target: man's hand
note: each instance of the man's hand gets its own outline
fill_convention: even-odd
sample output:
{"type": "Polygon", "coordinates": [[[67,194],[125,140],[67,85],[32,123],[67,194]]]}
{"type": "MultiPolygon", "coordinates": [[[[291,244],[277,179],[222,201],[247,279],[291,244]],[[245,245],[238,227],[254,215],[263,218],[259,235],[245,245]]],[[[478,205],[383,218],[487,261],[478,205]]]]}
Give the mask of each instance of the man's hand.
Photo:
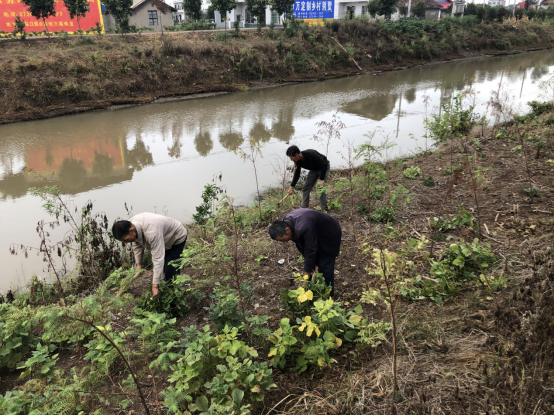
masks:
{"type": "Polygon", "coordinates": [[[152,284],[152,296],[153,298],[157,298],[159,295],[158,285],[156,284],[152,284]]]}
{"type": "Polygon", "coordinates": [[[324,180],[320,179],[318,179],[317,183],[319,188],[323,187],[324,185],[324,180]]]}
{"type": "Polygon", "coordinates": [[[288,195],[291,195],[293,193],[294,189],[292,186],[290,186],[288,191],[288,195]]]}
{"type": "Polygon", "coordinates": [[[136,264],[135,269],[140,270],[142,269],[142,265],[140,264],[136,264]]]}

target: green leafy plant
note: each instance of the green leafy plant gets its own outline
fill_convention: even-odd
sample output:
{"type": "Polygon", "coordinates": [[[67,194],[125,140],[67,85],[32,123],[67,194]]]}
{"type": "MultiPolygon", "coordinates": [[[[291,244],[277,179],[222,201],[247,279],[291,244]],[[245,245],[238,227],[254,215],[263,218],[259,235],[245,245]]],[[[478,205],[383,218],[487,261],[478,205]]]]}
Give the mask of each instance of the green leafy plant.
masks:
{"type": "MultiPolygon", "coordinates": [[[[240,300],[237,289],[222,285],[218,283],[215,287],[211,297],[213,301],[209,307],[205,307],[209,314],[209,321],[215,325],[217,331],[221,331],[225,326],[236,327],[241,327],[244,323],[244,319],[239,307],[240,300]]],[[[253,293],[251,285],[242,282],[241,286],[242,294],[246,301],[252,297],[253,293]]]]}
{"type": "MultiPolygon", "coordinates": [[[[89,361],[106,374],[108,374],[120,360],[121,358],[119,353],[112,343],[98,333],[94,333],[93,338],[85,346],[88,351],[84,358],[89,361]]],[[[125,344],[127,335],[126,332],[117,332],[113,330],[110,324],[105,327],[98,327],[100,331],[104,331],[120,349],[125,344]]]]}
{"type": "Polygon", "coordinates": [[[429,187],[433,187],[435,186],[435,182],[432,176],[430,176],[423,180],[424,187],[425,186],[429,187]]]}
{"type": "Polygon", "coordinates": [[[147,352],[153,352],[179,338],[180,333],[174,329],[176,318],[170,318],[164,313],[158,313],[146,311],[137,308],[135,311],[135,317],[130,321],[133,325],[130,331],[139,339],[147,352]]]}
{"type": "Polygon", "coordinates": [[[413,180],[414,179],[421,174],[421,170],[420,168],[415,166],[412,166],[405,169],[404,168],[403,175],[405,178],[413,180]]]}
{"type": "Polygon", "coordinates": [[[14,370],[18,366],[22,359],[24,354],[29,351],[32,345],[36,345],[36,337],[31,333],[34,327],[33,320],[34,310],[30,307],[20,307],[14,304],[4,303],[0,305],[0,369],[14,370]]]}
{"type": "Polygon", "coordinates": [[[282,304],[292,315],[305,314],[312,308],[314,300],[322,299],[325,300],[329,299],[332,287],[326,285],[322,273],[315,273],[311,279],[309,279],[303,275],[295,272],[295,281],[301,284],[296,290],[285,290],[281,291],[282,304]]]}
{"type": "Polygon", "coordinates": [[[171,413],[181,414],[185,412],[219,414],[244,414],[250,412],[252,404],[264,399],[265,392],[275,386],[271,376],[272,370],[267,368],[267,363],[259,363],[252,360],[258,355],[256,350],[238,339],[238,328],[224,327],[220,335],[213,336],[206,325],[201,332],[194,327],[188,328],[183,357],[171,366],[173,371],[168,380],[173,384],[162,393],[165,398],[164,403],[171,413]]]}
{"type": "Polygon", "coordinates": [[[145,293],[136,302],[137,307],[144,310],[149,311],[168,314],[170,316],[175,316],[179,317],[183,316],[190,310],[190,306],[187,300],[187,293],[193,290],[190,284],[192,279],[186,275],[176,275],[172,282],[162,282],[159,287],[159,297],[153,298],[150,292],[145,293]]]}
{"type": "Polygon", "coordinates": [[[527,196],[532,197],[540,197],[541,195],[540,191],[534,186],[530,187],[532,188],[524,188],[524,191],[527,196]]]}
{"type": "Polygon", "coordinates": [[[58,354],[52,354],[57,348],[54,344],[43,345],[39,342],[36,347],[36,349],[32,352],[32,356],[25,361],[18,369],[22,369],[25,370],[21,373],[20,378],[24,378],[29,376],[32,374],[39,374],[50,379],[53,377],[53,368],[56,364],[58,359],[58,354]]]}

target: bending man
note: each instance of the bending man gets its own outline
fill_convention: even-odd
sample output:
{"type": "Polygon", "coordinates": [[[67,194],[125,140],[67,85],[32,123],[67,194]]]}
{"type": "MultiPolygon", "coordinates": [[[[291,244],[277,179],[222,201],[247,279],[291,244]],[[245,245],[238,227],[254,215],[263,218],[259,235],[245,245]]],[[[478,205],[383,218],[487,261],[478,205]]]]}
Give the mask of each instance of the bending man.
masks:
{"type": "MultiPolygon", "coordinates": [[[[287,149],[286,154],[295,164],[295,172],[288,192],[289,196],[293,191],[295,186],[299,179],[302,168],[309,170],[309,172],[303,187],[302,208],[308,208],[310,194],[317,180],[319,188],[323,186],[327,179],[330,167],[330,164],[326,157],[315,150],[309,149],[300,151],[298,147],[293,145],[287,149]]],[[[324,191],[320,197],[320,203],[323,210],[328,210],[327,201],[327,196],[324,191]]]]}
{"type": "Polygon", "coordinates": [[[336,258],[339,255],[342,231],[338,221],[327,214],[315,210],[300,208],[291,212],[281,221],[272,222],[269,232],[272,239],[283,242],[294,241],[299,251],[304,257],[304,273],[310,276],[318,267],[318,272],[323,274],[326,284],[332,287],[331,297],[334,297],[334,269],[336,258]]]}
{"type": "Polygon", "coordinates": [[[158,286],[165,276],[165,281],[171,281],[176,273],[175,267],[171,266],[168,262],[178,259],[185,247],[187,236],[187,230],[180,222],[174,219],[153,213],[142,213],[132,217],[128,220],[116,221],[112,228],[112,233],[116,239],[125,243],[132,243],[133,250],[137,269],[141,269],[143,256],[145,247],[150,249],[152,254],[153,269],[152,292],[153,297],[157,297],[159,293],[158,286]]]}

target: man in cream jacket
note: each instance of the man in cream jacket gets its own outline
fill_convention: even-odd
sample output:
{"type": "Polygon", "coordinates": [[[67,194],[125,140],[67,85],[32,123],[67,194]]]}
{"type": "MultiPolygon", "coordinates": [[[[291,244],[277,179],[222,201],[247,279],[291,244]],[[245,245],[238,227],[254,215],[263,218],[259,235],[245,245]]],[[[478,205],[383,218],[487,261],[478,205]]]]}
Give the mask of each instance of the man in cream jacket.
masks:
{"type": "Polygon", "coordinates": [[[165,216],[151,213],[141,213],[127,220],[116,221],[111,229],[115,238],[124,243],[132,243],[133,250],[137,269],[141,269],[144,251],[145,247],[151,250],[153,265],[152,296],[156,298],[159,294],[159,285],[162,280],[171,281],[176,273],[176,268],[168,264],[172,261],[178,259],[185,247],[187,236],[187,230],[179,221],[165,216]]]}

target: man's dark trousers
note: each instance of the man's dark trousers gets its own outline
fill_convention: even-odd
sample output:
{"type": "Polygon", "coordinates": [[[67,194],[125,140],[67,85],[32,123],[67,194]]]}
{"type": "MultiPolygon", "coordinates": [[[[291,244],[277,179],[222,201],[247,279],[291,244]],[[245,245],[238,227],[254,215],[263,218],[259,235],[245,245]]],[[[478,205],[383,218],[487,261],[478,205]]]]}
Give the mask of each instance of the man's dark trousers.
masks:
{"type": "Polygon", "coordinates": [[[330,296],[334,298],[334,266],[335,268],[336,257],[330,256],[325,256],[321,257],[317,256],[316,259],[316,264],[318,268],[318,272],[322,274],[324,278],[327,285],[332,287],[332,290],[330,296]]]}
{"type": "Polygon", "coordinates": [[[173,266],[169,264],[172,261],[179,259],[181,254],[185,247],[186,243],[186,239],[181,243],[173,245],[170,249],[165,251],[164,264],[164,281],[171,282],[177,273],[177,269],[173,266]]]}

